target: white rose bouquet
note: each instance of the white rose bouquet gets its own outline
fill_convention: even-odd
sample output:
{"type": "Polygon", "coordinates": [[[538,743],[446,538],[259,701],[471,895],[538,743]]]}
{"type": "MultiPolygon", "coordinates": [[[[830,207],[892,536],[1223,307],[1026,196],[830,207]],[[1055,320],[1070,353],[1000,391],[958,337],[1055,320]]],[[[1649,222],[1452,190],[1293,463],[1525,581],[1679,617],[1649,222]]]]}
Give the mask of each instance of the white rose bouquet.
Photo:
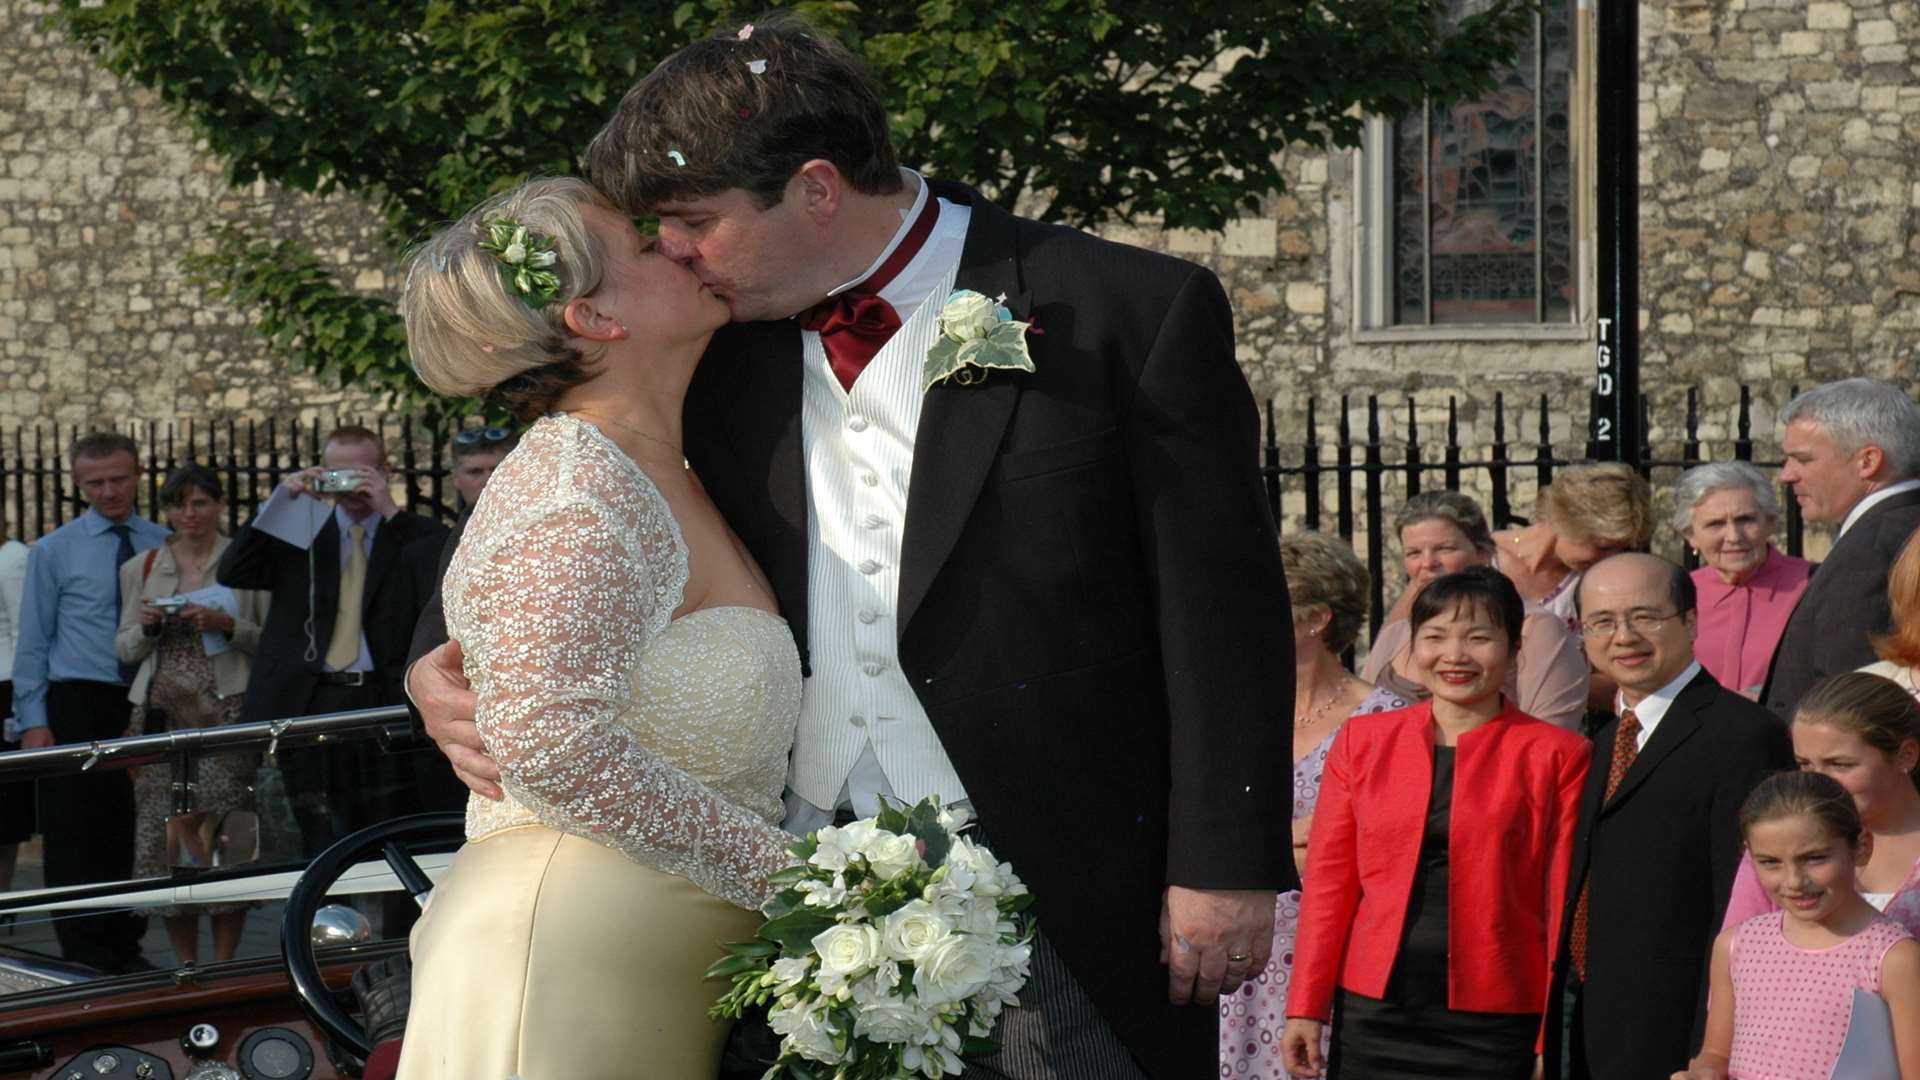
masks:
{"type": "Polygon", "coordinates": [[[726,955],[709,969],[706,977],[731,979],[731,987],[710,1011],[714,1017],[739,1017],[748,1008],[770,1003],[769,1024],[782,1038],[780,1056],[762,1080],[786,1074],[800,1080],[900,1080],[961,1074],[961,1055],[998,1049],[989,1037],[1002,1008],[1014,1004],[1028,977],[1031,947],[1030,894],[1011,868],[966,835],[967,814],[927,799],[909,809],[887,806],[876,817],[812,832],[789,848],[801,862],[773,876],[782,890],[765,908],[769,919],[753,941],[725,944],[726,955]]]}

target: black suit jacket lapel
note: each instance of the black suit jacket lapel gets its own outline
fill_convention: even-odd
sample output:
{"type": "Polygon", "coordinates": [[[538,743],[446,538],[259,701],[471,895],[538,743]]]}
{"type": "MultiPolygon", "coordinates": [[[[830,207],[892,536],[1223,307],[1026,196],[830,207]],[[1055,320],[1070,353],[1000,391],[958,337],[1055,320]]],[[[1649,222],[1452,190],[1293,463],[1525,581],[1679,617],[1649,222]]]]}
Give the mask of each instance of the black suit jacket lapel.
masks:
{"type": "Polygon", "coordinates": [[[1697,731],[1702,724],[1698,712],[1710,703],[1719,687],[1710,674],[1702,670],[1682,690],[1660,720],[1643,748],[1630,766],[1619,788],[1607,803],[1608,809],[1622,802],[1658,768],[1659,764],[1697,731]]]}
{"type": "MultiPolygon", "coordinates": [[[[917,428],[901,557],[896,627],[902,635],[959,537],[985,482],[1027,375],[995,371],[982,383],[965,387],[949,380],[928,389],[917,428]]],[[[1006,304],[1018,319],[1030,313],[1032,305],[1024,286],[1013,217],[962,185],[929,180],[935,195],[971,205],[971,221],[954,287],[993,297],[1007,295],[1006,304]]],[[[1030,338],[1030,347],[1040,364],[1038,341],[1030,338]]]]}
{"type": "Polygon", "coordinates": [[[716,481],[714,495],[731,524],[739,530],[769,579],[804,660],[808,654],[807,557],[808,510],[801,419],[803,368],[801,333],[797,322],[789,319],[724,327],[698,372],[700,408],[709,414],[703,427],[721,434],[721,439],[699,439],[702,430],[689,423],[687,452],[697,472],[716,481]]]}

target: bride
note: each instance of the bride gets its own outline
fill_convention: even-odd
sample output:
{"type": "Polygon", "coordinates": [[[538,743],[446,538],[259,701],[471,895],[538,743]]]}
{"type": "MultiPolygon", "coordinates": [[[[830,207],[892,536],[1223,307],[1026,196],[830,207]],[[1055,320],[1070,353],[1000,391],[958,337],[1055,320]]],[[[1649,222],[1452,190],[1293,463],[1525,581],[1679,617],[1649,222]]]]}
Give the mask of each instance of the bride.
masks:
{"type": "Polygon", "coordinates": [[[470,798],[466,842],[413,933],[413,1005],[399,1064],[401,1078],[715,1076],[726,1028],[709,1020],[701,974],[723,942],[752,936],[771,873],[792,862],[777,822],[802,683],[795,645],[763,575],[682,460],[681,399],[700,355],[729,312],[687,269],[665,257],[593,188],[575,179],[544,179],[494,197],[430,240],[410,265],[402,302],[414,368],[442,395],[486,397],[533,424],[478,501],[442,587],[448,623],[478,697],[477,723],[504,776],[505,801],[470,798]]]}

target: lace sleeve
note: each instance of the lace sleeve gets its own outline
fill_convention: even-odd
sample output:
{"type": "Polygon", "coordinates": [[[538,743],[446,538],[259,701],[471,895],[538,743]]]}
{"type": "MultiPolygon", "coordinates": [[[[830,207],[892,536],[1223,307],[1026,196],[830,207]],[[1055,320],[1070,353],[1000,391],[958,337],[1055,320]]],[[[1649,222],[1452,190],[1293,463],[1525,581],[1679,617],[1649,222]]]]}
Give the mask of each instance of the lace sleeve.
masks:
{"type": "Polygon", "coordinates": [[[477,723],[511,796],[551,827],[600,841],[653,868],[686,877],[711,893],[743,908],[756,909],[770,894],[766,876],[793,861],[784,848],[793,839],[640,744],[618,717],[632,699],[631,678],[650,637],[665,621],[652,566],[611,509],[591,500],[574,500],[542,513],[463,568],[448,607],[462,628],[468,674],[478,693],[477,723]]]}

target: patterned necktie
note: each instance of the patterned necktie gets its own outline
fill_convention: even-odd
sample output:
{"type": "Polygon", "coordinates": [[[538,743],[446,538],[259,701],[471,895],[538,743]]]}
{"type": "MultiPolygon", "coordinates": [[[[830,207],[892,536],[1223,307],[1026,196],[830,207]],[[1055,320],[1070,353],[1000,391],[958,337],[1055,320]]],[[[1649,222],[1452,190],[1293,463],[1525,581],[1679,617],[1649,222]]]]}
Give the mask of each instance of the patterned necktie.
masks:
{"type": "MultiPolygon", "coordinates": [[[[124,596],[121,589],[118,570],[134,558],[136,553],[131,538],[131,527],[126,524],[111,524],[108,531],[117,535],[117,548],[115,558],[115,569],[116,601],[115,618],[117,623],[120,613],[124,608],[124,596]]],[[[118,667],[119,681],[124,684],[131,684],[139,666],[120,663],[118,667]]]]}
{"type": "Polygon", "coordinates": [[[361,612],[366,572],[366,561],[363,542],[366,527],[356,524],[349,527],[351,549],[347,563],[341,574],[338,610],[325,661],[331,671],[347,671],[359,658],[361,631],[361,612]]]}
{"type": "MultiPolygon", "coordinates": [[[[1615,736],[1606,786],[1600,805],[1604,807],[1616,793],[1639,751],[1638,736],[1641,724],[1630,708],[1622,714],[1615,736]]],[[[1570,939],[1570,950],[1575,969],[1583,982],[1586,976],[1591,868],[1583,884],[1573,917],[1570,939]]]]}
{"type": "Polygon", "coordinates": [[[896,248],[875,272],[860,283],[799,314],[800,325],[819,334],[833,372],[845,390],[851,391],[855,380],[903,323],[892,306],[878,295],[920,251],[938,219],[938,198],[929,193],[924,207],[896,248]]]}

